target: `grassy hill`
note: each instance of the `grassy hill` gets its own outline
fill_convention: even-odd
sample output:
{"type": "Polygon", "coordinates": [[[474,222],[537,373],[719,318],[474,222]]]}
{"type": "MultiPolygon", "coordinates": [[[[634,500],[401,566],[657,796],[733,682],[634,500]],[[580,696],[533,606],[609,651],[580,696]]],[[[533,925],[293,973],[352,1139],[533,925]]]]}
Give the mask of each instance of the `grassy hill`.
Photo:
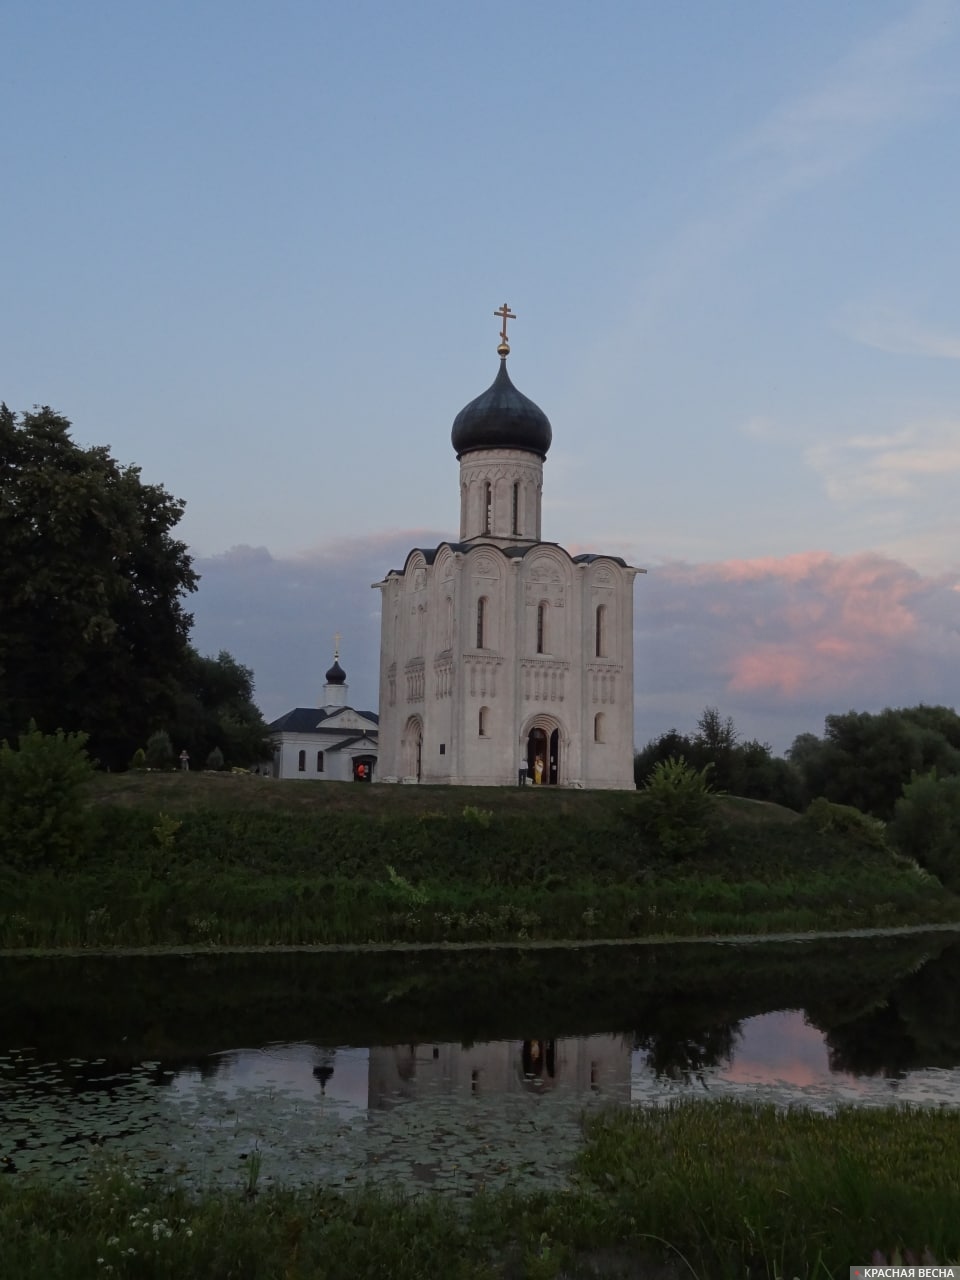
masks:
{"type": "Polygon", "coordinates": [[[526,788],[501,789],[283,782],[242,774],[129,773],[95,778],[88,809],[93,834],[83,853],[45,872],[0,871],[0,948],[61,947],[466,943],[657,938],[844,929],[960,920],[960,899],[889,848],[875,823],[859,829],[854,811],[839,811],[828,824],[769,803],[716,796],[708,841],[692,855],[672,855],[643,829],[638,793],[526,788]]]}

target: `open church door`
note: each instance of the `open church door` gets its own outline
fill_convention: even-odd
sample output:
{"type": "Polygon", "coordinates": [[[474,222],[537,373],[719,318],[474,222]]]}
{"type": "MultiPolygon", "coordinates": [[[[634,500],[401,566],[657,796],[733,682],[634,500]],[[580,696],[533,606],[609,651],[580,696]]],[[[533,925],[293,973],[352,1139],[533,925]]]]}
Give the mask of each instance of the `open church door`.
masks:
{"type": "Polygon", "coordinates": [[[375,763],[375,757],[368,755],[356,757],[353,762],[353,780],[363,782],[371,782],[375,763]]]}
{"type": "Polygon", "coordinates": [[[535,784],[546,785],[557,785],[559,781],[559,750],[560,740],[559,729],[555,729],[549,734],[545,728],[535,727],[529,733],[527,747],[527,762],[528,776],[535,784]]]}
{"type": "Polygon", "coordinates": [[[527,753],[527,763],[528,777],[536,784],[544,784],[547,779],[546,767],[547,755],[547,734],[542,728],[533,728],[528,736],[527,753]]]}

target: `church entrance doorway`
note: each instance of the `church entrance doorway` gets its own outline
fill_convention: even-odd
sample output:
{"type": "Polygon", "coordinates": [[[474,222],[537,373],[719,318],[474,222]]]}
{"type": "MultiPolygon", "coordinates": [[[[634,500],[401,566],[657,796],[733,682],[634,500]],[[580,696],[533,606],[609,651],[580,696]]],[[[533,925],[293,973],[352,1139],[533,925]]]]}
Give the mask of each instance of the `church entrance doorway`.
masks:
{"type": "Polygon", "coordinates": [[[367,755],[354,758],[353,765],[353,780],[363,782],[371,782],[372,780],[375,757],[367,755]]]}
{"type": "Polygon", "coordinates": [[[423,729],[422,722],[419,717],[411,717],[407,722],[401,744],[401,758],[404,778],[412,778],[417,782],[421,782],[422,770],[422,749],[423,729]]]}
{"type": "Polygon", "coordinates": [[[548,723],[535,723],[530,731],[527,740],[527,764],[528,776],[536,785],[558,785],[560,776],[560,735],[558,726],[548,723]]]}

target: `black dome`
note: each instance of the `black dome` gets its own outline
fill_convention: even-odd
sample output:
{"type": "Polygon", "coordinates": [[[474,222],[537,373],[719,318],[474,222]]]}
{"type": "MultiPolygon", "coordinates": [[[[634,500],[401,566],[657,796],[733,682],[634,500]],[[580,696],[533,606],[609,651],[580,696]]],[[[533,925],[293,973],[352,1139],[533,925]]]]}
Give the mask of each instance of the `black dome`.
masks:
{"type": "Polygon", "coordinates": [[[327,684],[340,685],[344,684],[346,680],[346,674],[336,658],[333,665],[326,673],[325,678],[327,684]]]}
{"type": "Polygon", "coordinates": [[[492,385],[483,393],[463,408],[454,420],[451,437],[458,458],[471,451],[491,449],[512,449],[528,451],[544,459],[552,441],[552,430],[548,418],[538,406],[514,387],[507,372],[505,359],[501,359],[500,369],[492,385]]]}

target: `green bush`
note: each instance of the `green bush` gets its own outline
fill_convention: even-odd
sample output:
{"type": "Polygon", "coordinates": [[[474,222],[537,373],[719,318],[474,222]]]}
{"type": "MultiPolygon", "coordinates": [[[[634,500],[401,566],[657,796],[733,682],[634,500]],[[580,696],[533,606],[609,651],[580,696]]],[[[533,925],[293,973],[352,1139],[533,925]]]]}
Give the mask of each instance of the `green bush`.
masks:
{"type": "Polygon", "coordinates": [[[224,769],[225,762],[223,754],[219,747],[214,747],[207,756],[205,767],[207,770],[220,771],[224,769]]]}
{"type": "Polygon", "coordinates": [[[653,842],[665,855],[678,859],[701,851],[706,846],[715,823],[714,793],[707,778],[711,765],[697,771],[680,756],[661,761],[655,765],[638,797],[639,820],[642,834],[653,842]]]}
{"type": "Polygon", "coordinates": [[[471,805],[465,805],[462,811],[462,816],[465,821],[487,829],[490,825],[494,815],[492,810],[486,809],[471,805]]]}
{"type": "Polygon", "coordinates": [[[147,765],[146,754],[143,748],[139,747],[135,752],[130,762],[130,769],[136,771],[141,771],[146,769],[147,765]]]}
{"type": "Polygon", "coordinates": [[[924,775],[916,775],[904,786],[902,797],[898,799],[890,826],[890,837],[900,852],[916,861],[920,866],[938,876],[948,888],[960,888],[960,776],[940,778],[934,770],[924,775]]]}
{"type": "Polygon", "coordinates": [[[149,768],[162,770],[171,768],[173,764],[174,754],[171,740],[169,734],[164,730],[158,730],[149,737],[146,748],[146,763],[149,768]]]}
{"type": "Polygon", "coordinates": [[[16,749],[5,741],[0,745],[0,831],[3,837],[3,857],[8,865],[26,869],[59,865],[86,852],[90,842],[91,822],[84,803],[85,785],[92,776],[93,766],[85,751],[87,734],[58,732],[44,735],[32,721],[29,729],[19,737],[16,749]]]}
{"type": "Polygon", "coordinates": [[[808,807],[803,818],[819,834],[834,833],[852,844],[865,848],[882,850],[887,848],[885,824],[854,807],[831,802],[819,796],[808,807]]]}

